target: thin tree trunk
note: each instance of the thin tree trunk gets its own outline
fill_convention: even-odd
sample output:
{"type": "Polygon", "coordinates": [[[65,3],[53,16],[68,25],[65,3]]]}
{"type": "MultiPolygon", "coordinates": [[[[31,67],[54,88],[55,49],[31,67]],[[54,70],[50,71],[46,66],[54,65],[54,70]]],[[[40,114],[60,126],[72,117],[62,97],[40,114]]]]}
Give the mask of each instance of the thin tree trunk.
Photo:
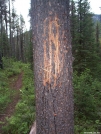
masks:
{"type": "Polygon", "coordinates": [[[69,0],[32,0],[32,24],[34,35],[33,34],[34,54],[34,68],[35,78],[36,100],[36,130],[37,134],[73,134],[73,98],[72,77],[72,64],[71,43],[70,29],[69,12],[69,0]]]}
{"type": "Polygon", "coordinates": [[[0,48],[3,54],[4,51],[3,48],[3,13],[2,4],[1,7],[1,46],[0,48]]]}
{"type": "Polygon", "coordinates": [[[8,37],[7,25],[7,11],[5,9],[5,18],[6,30],[6,34],[8,37]]]}
{"type": "Polygon", "coordinates": [[[20,45],[21,55],[21,59],[23,63],[24,61],[24,51],[23,44],[24,46],[23,41],[23,33],[21,33],[20,36],[20,45]]]}
{"type": "Polygon", "coordinates": [[[10,9],[11,11],[10,7],[11,9],[10,4],[10,0],[9,1],[9,25],[10,37],[10,45],[11,43],[11,12],[10,9]]]}

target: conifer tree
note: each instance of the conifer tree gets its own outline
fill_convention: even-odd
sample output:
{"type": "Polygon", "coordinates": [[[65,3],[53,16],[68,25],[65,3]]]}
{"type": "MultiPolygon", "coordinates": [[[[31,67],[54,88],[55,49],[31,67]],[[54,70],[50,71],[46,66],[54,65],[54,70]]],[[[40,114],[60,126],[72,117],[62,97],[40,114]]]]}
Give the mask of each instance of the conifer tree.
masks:
{"type": "Polygon", "coordinates": [[[34,69],[35,77],[36,99],[36,126],[37,130],[36,133],[39,134],[73,134],[73,100],[72,79],[72,64],[71,43],[70,31],[69,12],[69,0],[46,0],[48,1],[40,0],[33,0],[31,1],[32,9],[32,20],[33,36],[34,54],[33,52],[34,58],[34,69]]]}
{"type": "Polygon", "coordinates": [[[70,28],[74,30],[74,33],[76,33],[76,35],[77,36],[73,37],[73,33],[72,32],[73,41],[71,42],[75,42],[73,44],[73,56],[75,57],[74,64],[74,70],[77,70],[79,73],[84,71],[86,67],[87,68],[88,68],[92,70],[92,73],[96,68],[96,64],[94,63],[96,63],[98,59],[97,60],[96,45],[94,34],[94,26],[92,18],[92,14],[90,12],[90,7],[88,1],[89,0],[78,0],[78,1],[75,7],[76,9],[76,10],[75,16],[77,16],[76,23],[75,21],[76,27],[74,28],[70,28]]]}

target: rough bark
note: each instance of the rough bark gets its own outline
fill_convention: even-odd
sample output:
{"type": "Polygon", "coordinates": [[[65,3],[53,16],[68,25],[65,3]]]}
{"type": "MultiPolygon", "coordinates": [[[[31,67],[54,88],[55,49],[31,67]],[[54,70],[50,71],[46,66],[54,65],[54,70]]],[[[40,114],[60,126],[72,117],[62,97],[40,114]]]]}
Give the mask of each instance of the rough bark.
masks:
{"type": "Polygon", "coordinates": [[[72,77],[72,64],[71,43],[70,29],[69,18],[69,0],[33,0],[31,1],[32,9],[32,26],[33,30],[34,58],[34,74],[35,78],[36,100],[36,133],[39,134],[73,134],[73,98],[72,77]]]}

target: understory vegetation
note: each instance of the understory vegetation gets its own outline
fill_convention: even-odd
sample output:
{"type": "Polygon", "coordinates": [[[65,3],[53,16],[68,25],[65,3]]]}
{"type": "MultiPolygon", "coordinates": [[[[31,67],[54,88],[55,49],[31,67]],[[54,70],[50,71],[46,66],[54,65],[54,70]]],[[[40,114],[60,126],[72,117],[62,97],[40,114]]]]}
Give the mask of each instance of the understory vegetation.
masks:
{"type": "Polygon", "coordinates": [[[9,86],[9,82],[10,78],[17,75],[22,72],[23,74],[22,84],[22,88],[20,90],[20,100],[17,104],[15,108],[15,112],[14,113],[10,118],[6,118],[7,122],[5,126],[3,128],[4,134],[23,134],[27,134],[30,130],[32,124],[35,119],[35,99],[34,88],[33,77],[33,73],[31,69],[29,68],[31,68],[30,64],[25,64],[21,62],[14,61],[13,59],[9,59],[3,58],[4,67],[3,71],[1,70],[0,69],[0,74],[2,74],[2,84],[0,86],[0,90],[3,90],[1,91],[0,92],[3,94],[0,94],[0,106],[5,106],[2,111],[2,112],[6,109],[4,109],[10,101],[10,96],[12,96],[12,91],[9,86]]]}
{"type": "Polygon", "coordinates": [[[11,59],[7,60],[6,58],[3,58],[3,63],[4,69],[2,69],[4,70],[0,69],[0,112],[1,116],[3,113],[2,113],[4,109],[5,109],[7,105],[11,100],[11,96],[13,95],[14,91],[10,89],[10,85],[9,87],[10,81],[9,82],[10,78],[11,77],[20,73],[21,71],[21,69],[20,69],[18,64],[19,62],[15,65],[15,62],[11,59]]]}
{"type": "MultiPolygon", "coordinates": [[[[10,118],[6,118],[7,122],[7,124],[3,127],[4,133],[5,134],[25,134],[29,133],[32,124],[35,119],[35,95],[34,90],[33,75],[33,71],[29,68],[31,68],[30,64],[26,64],[19,61],[14,61],[13,59],[9,59],[3,58],[4,68],[3,70],[0,70],[1,78],[0,89],[2,94],[0,94],[1,95],[0,100],[0,105],[2,105],[2,109],[0,110],[0,114],[2,114],[4,110],[7,105],[11,101],[10,96],[14,94],[10,88],[9,85],[10,78],[17,75],[22,72],[23,74],[23,78],[22,82],[23,86],[20,90],[20,94],[21,98],[19,102],[17,104],[15,108],[15,112],[10,118]]],[[[100,104],[101,96],[101,83],[98,78],[94,78],[91,74],[91,73],[90,69],[86,69],[85,71],[78,76],[77,72],[75,70],[73,78],[74,93],[75,113],[75,134],[82,134],[85,132],[98,132],[101,127],[101,102],[100,104]]]]}
{"type": "Polygon", "coordinates": [[[84,134],[84,132],[100,132],[101,130],[101,83],[97,78],[93,78],[89,69],[86,69],[82,74],[81,72],[80,76],[78,76],[76,71],[74,74],[73,84],[74,86],[74,97],[75,109],[74,107],[75,115],[75,134],[84,134]]]}
{"type": "Polygon", "coordinates": [[[10,92],[11,92],[8,87],[8,80],[6,76],[6,73],[5,72],[0,70],[0,114],[3,114],[3,111],[4,109],[10,101],[10,92]]]}

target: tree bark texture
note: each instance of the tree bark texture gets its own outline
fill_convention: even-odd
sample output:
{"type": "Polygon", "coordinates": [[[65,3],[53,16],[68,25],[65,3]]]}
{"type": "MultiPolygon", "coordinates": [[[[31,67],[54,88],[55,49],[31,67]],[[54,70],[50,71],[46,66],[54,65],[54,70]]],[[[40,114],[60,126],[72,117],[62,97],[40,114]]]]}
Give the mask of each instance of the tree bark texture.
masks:
{"type": "Polygon", "coordinates": [[[69,11],[69,0],[32,0],[31,3],[32,8],[31,13],[32,17],[33,39],[33,43],[34,66],[35,85],[36,93],[36,133],[39,134],[73,134],[73,124],[74,126],[73,119],[73,98],[72,77],[72,63],[71,42],[70,30],[69,11]]]}

